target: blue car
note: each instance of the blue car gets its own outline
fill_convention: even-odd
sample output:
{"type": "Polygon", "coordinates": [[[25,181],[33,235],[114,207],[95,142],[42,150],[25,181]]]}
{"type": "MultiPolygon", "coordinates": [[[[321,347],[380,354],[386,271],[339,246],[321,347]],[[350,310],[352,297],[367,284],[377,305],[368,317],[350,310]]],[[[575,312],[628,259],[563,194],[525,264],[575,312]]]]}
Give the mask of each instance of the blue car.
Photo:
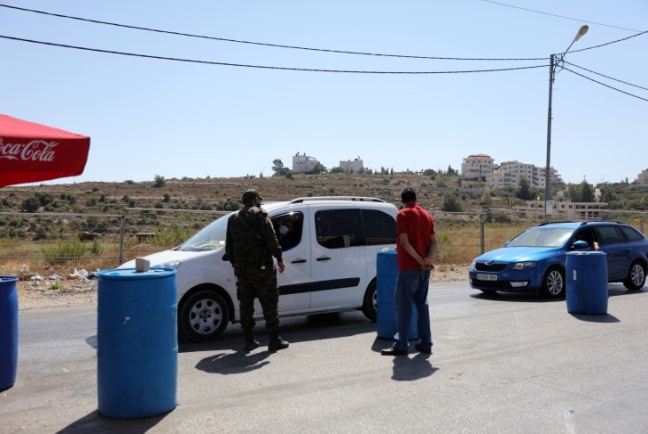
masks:
{"type": "Polygon", "coordinates": [[[644,286],[648,267],[648,239],[640,232],[630,225],[619,222],[584,222],[582,223],[555,223],[543,224],[529,229],[507,242],[505,247],[487,252],[476,258],[470,266],[469,275],[470,286],[486,293],[493,293],[498,291],[513,292],[538,292],[547,298],[557,298],[565,296],[565,273],[566,253],[574,251],[600,250],[606,253],[608,282],[622,282],[629,290],[639,290],[644,286]]]}

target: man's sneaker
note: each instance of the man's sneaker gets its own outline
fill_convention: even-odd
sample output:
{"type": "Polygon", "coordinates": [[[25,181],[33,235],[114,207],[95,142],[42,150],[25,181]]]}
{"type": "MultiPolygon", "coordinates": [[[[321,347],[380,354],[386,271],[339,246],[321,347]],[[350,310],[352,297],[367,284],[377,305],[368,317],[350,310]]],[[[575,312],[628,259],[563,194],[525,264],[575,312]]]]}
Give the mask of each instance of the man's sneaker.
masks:
{"type": "Polygon", "coordinates": [[[432,347],[425,347],[420,344],[421,343],[416,343],[415,345],[415,349],[421,353],[432,354],[432,347]]]}

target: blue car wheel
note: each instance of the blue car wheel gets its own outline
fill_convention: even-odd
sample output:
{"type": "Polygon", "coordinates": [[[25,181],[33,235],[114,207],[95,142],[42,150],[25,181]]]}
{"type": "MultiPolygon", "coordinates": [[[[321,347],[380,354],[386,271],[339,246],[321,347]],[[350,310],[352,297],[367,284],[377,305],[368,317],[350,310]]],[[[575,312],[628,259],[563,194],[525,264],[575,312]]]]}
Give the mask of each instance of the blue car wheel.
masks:
{"type": "Polygon", "coordinates": [[[564,296],[565,292],[565,279],[564,272],[560,267],[554,266],[548,269],[543,279],[543,282],[540,294],[548,298],[559,298],[564,296]]]}

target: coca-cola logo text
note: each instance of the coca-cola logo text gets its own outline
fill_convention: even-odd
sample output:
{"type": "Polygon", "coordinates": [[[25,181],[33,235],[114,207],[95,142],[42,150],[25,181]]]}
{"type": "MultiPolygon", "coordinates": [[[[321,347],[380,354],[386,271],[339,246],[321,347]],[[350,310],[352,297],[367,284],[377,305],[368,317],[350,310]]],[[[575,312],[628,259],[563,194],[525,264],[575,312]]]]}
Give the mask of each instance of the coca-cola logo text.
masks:
{"type": "Polygon", "coordinates": [[[52,162],[55,158],[55,147],[59,144],[56,142],[50,142],[42,140],[35,140],[25,143],[5,143],[2,137],[0,139],[0,159],[47,162],[52,162]]]}

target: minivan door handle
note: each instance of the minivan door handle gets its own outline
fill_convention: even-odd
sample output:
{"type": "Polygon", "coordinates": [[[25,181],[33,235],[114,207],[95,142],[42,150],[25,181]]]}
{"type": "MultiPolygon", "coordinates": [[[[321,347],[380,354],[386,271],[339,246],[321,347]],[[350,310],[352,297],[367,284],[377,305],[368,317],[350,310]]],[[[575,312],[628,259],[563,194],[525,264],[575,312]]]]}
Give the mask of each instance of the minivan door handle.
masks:
{"type": "Polygon", "coordinates": [[[326,261],[331,259],[331,257],[323,256],[325,257],[320,257],[315,260],[317,261],[326,261]]]}
{"type": "Polygon", "coordinates": [[[307,262],[306,259],[298,259],[290,262],[293,264],[301,263],[305,263],[307,262]]]}

